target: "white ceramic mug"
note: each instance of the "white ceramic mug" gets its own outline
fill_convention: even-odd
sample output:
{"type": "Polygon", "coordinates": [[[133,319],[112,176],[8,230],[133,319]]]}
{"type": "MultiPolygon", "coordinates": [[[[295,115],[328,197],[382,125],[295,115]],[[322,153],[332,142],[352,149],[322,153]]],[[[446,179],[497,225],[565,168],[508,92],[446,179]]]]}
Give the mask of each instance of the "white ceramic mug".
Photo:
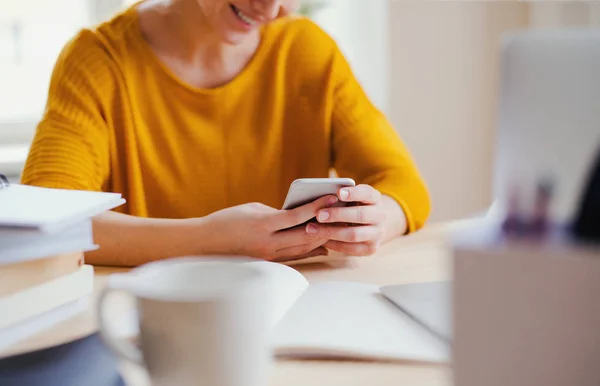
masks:
{"type": "Polygon", "coordinates": [[[255,386],[266,384],[269,366],[272,360],[268,335],[269,329],[267,291],[263,274],[251,265],[191,258],[180,258],[147,264],[128,273],[110,275],[107,285],[99,297],[98,310],[100,332],[106,343],[119,357],[146,367],[153,385],[255,386]],[[141,350],[130,341],[117,339],[111,330],[109,316],[103,308],[107,298],[114,291],[124,291],[134,296],[137,305],[141,350]]]}

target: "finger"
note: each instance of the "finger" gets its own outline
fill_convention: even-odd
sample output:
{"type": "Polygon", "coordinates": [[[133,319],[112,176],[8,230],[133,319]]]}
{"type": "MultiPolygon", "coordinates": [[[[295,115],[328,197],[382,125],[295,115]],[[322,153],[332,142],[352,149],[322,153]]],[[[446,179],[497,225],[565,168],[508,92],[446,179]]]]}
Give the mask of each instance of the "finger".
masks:
{"type": "Polygon", "coordinates": [[[320,198],[311,203],[299,207],[291,210],[281,210],[276,213],[274,220],[275,229],[280,230],[290,228],[304,223],[314,218],[319,210],[320,209],[330,207],[338,202],[337,196],[328,195],[320,198]]]}
{"type": "MultiPolygon", "coordinates": [[[[330,253],[324,246],[320,246],[305,254],[301,255],[295,255],[292,253],[288,256],[281,257],[277,257],[271,261],[278,262],[287,262],[305,259],[307,258],[319,256],[326,256],[330,253]]],[[[293,252],[292,250],[288,252],[293,252]]]]}
{"type": "Polygon", "coordinates": [[[280,250],[285,248],[305,245],[313,243],[317,246],[324,244],[329,238],[329,234],[324,226],[316,223],[310,223],[303,226],[296,226],[292,228],[276,232],[273,236],[275,249],[280,250]]]}
{"type": "Polygon", "coordinates": [[[321,223],[338,223],[343,222],[343,223],[366,224],[378,224],[384,221],[385,217],[385,213],[381,206],[359,205],[357,206],[343,207],[322,209],[318,211],[317,217],[317,221],[321,223]]]}
{"type": "Polygon", "coordinates": [[[353,226],[349,227],[335,227],[329,230],[329,240],[352,243],[377,242],[381,237],[381,228],[376,226],[353,226]]]}
{"type": "Polygon", "coordinates": [[[327,242],[324,246],[328,249],[336,251],[346,255],[355,256],[369,256],[375,253],[378,249],[379,245],[376,243],[365,242],[363,243],[350,243],[332,240],[327,242]]]}
{"type": "Polygon", "coordinates": [[[274,261],[286,261],[309,257],[317,256],[320,254],[324,253],[325,248],[321,245],[314,245],[306,244],[306,245],[291,247],[280,250],[276,252],[274,261]]]}
{"type": "Polygon", "coordinates": [[[351,187],[343,188],[338,191],[338,197],[340,201],[347,202],[361,202],[365,204],[376,204],[380,202],[381,198],[381,193],[374,188],[368,185],[363,184],[355,187],[351,187]]]}

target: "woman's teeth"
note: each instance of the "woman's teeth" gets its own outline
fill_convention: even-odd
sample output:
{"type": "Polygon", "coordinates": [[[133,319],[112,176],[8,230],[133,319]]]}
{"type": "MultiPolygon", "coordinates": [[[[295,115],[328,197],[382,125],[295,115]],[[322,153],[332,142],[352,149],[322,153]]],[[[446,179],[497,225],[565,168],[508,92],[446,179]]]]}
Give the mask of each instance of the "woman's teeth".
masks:
{"type": "Polygon", "coordinates": [[[241,11],[239,9],[232,5],[232,8],[238,17],[246,23],[253,26],[257,24],[259,23],[255,20],[247,16],[241,11]]]}

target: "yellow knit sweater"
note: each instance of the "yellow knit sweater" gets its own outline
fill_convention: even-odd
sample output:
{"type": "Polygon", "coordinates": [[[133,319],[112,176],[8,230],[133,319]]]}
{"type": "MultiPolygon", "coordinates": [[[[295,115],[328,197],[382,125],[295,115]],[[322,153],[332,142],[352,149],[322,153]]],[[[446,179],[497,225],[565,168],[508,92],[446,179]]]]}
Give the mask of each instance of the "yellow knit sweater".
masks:
{"type": "Polygon", "coordinates": [[[420,228],[428,217],[430,206],[427,189],[409,153],[388,121],[369,101],[334,41],[311,21],[303,18],[283,18],[266,26],[258,50],[248,66],[233,80],[224,86],[212,89],[198,89],[183,83],[159,61],[141,34],[135,9],[131,8],[96,28],[83,30],[66,45],[58,59],[52,77],[46,111],[38,127],[21,183],[49,187],[121,192],[128,201],[119,211],[137,216],[171,218],[199,217],[224,208],[248,202],[260,202],[277,208],[281,207],[290,184],[297,177],[327,177],[332,167],[340,176],[353,178],[359,183],[369,184],[398,201],[406,213],[410,231],[420,228]]]}

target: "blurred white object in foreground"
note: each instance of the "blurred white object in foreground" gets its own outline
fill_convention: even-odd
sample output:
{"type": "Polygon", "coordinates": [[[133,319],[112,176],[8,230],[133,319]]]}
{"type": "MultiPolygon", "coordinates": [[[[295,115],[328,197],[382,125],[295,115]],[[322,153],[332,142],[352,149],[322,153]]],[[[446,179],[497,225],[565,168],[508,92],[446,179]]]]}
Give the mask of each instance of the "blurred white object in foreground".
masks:
{"type": "Polygon", "coordinates": [[[510,239],[503,236],[496,224],[458,232],[454,248],[454,287],[453,298],[454,320],[453,360],[455,372],[454,384],[464,386],[527,386],[598,385],[600,378],[600,306],[598,299],[600,292],[600,248],[578,244],[561,230],[557,230],[540,239],[510,239]]]}

